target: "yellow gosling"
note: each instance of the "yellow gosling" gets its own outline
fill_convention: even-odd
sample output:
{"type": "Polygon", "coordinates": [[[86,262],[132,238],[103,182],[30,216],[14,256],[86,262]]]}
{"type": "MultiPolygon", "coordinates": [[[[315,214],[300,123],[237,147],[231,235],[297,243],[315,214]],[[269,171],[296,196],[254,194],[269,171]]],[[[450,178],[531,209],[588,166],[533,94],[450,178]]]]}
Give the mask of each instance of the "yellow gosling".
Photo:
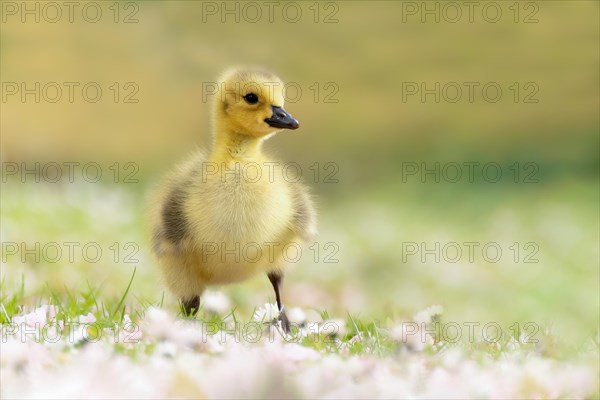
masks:
{"type": "Polygon", "coordinates": [[[226,73],[219,82],[213,110],[213,146],[209,154],[198,153],[182,165],[170,176],[159,195],[153,215],[153,247],[169,289],[180,298],[188,315],[194,315],[199,307],[200,296],[207,286],[239,282],[261,273],[266,273],[274,289],[283,328],[288,332],[290,327],[281,298],[284,262],[282,249],[311,239],[316,233],[316,215],[307,188],[300,183],[287,181],[283,172],[284,164],[270,158],[262,152],[262,142],[281,129],[298,129],[299,123],[283,107],[282,82],[272,73],[259,69],[238,69],[226,73]]]}

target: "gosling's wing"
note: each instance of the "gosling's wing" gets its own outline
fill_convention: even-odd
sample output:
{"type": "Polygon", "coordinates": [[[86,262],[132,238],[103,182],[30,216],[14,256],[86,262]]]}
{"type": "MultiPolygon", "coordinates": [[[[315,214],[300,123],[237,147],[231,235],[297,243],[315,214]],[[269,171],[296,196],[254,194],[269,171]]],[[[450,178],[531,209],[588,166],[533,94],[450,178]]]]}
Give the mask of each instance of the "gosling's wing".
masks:
{"type": "Polygon", "coordinates": [[[298,183],[294,183],[291,187],[294,207],[294,214],[292,222],[292,229],[302,241],[310,241],[317,235],[317,221],[316,212],[308,188],[298,183]]]}
{"type": "Polygon", "coordinates": [[[189,188],[193,185],[197,185],[198,180],[194,178],[201,172],[202,164],[206,158],[201,152],[197,151],[185,162],[180,165],[172,172],[168,176],[159,193],[153,212],[153,251],[159,256],[163,253],[166,248],[179,247],[186,237],[189,230],[189,223],[186,218],[184,210],[185,204],[189,196],[189,188]]]}

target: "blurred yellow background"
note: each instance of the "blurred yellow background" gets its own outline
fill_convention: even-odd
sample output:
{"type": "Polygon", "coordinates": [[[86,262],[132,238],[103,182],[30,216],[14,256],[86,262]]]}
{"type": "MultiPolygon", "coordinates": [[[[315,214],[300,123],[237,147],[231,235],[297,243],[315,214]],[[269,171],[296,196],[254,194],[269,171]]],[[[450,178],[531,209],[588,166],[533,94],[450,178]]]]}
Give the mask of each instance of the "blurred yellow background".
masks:
{"type": "MultiPolygon", "coordinates": [[[[280,135],[276,140],[283,157],[309,162],[318,159],[338,161],[347,179],[373,180],[401,160],[520,159],[550,164],[540,172],[548,173],[556,167],[596,172],[598,112],[598,2],[538,2],[537,23],[514,23],[514,12],[503,2],[501,19],[496,23],[487,23],[479,6],[470,24],[465,6],[462,19],[455,23],[444,22],[453,10],[440,8],[440,24],[432,14],[422,23],[420,14],[406,15],[406,2],[339,2],[334,10],[321,2],[318,24],[311,4],[299,2],[303,16],[296,24],[285,21],[282,7],[276,7],[270,24],[267,7],[260,2],[263,18],[252,24],[253,9],[238,4],[239,14],[227,14],[220,2],[139,2],[136,10],[121,2],[119,20],[138,19],[137,23],[114,23],[113,3],[102,3],[102,17],[96,24],[84,21],[81,7],[74,10],[74,23],[68,23],[66,7],[58,23],[44,22],[34,23],[34,16],[26,15],[26,24],[20,21],[22,9],[15,15],[6,15],[2,28],[2,82],[60,83],[65,93],[57,103],[34,103],[31,94],[23,105],[17,93],[2,103],[2,149],[5,160],[123,160],[139,162],[143,173],[160,169],[194,145],[209,144],[210,102],[202,102],[202,83],[214,81],[223,70],[234,65],[262,65],[279,73],[284,81],[300,83],[303,97],[288,107],[302,123],[302,131],[280,135]],[[417,94],[402,102],[402,82],[426,82],[430,89],[436,83],[499,82],[504,92],[498,103],[482,101],[481,86],[475,92],[475,102],[468,103],[465,89],[461,101],[434,103],[432,95],[422,104],[417,94]],[[515,103],[509,85],[534,81],[539,87],[538,104],[515,103]],[[83,101],[81,87],[89,82],[97,82],[104,91],[97,104],[83,101]],[[126,81],[136,83],[140,91],[133,96],[139,103],[124,103],[126,81]],[[337,84],[336,103],[324,103],[327,81],[337,84]],[[73,104],[68,102],[65,82],[80,82],[73,104]],[[110,86],[116,81],[121,85],[120,101],[115,104],[110,86]],[[313,83],[320,85],[319,102],[314,101],[313,83]],[[219,7],[217,14],[208,14],[207,3],[219,7]],[[329,15],[338,22],[324,23],[329,15]]],[[[521,3],[520,21],[534,12],[521,3]]],[[[531,91],[521,88],[521,98],[531,91]]]]}

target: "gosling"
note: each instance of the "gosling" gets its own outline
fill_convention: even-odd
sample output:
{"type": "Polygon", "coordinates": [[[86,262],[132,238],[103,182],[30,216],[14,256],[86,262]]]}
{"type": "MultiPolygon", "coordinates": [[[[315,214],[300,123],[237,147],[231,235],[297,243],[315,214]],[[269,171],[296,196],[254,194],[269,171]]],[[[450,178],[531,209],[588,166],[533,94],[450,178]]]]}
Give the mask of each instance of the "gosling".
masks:
{"type": "Polygon", "coordinates": [[[281,129],[297,129],[300,123],[284,109],[283,85],[280,79],[268,71],[254,68],[233,70],[225,74],[218,82],[213,107],[213,144],[209,154],[196,153],[173,173],[159,193],[153,215],[153,248],[168,288],[180,299],[186,314],[192,316],[198,311],[201,295],[207,286],[239,282],[265,272],[273,287],[282,327],[287,333],[291,330],[282,300],[282,284],[286,262],[284,252],[291,247],[310,240],[316,233],[316,214],[307,188],[300,183],[286,179],[285,164],[273,160],[262,152],[262,143],[281,129]]]}

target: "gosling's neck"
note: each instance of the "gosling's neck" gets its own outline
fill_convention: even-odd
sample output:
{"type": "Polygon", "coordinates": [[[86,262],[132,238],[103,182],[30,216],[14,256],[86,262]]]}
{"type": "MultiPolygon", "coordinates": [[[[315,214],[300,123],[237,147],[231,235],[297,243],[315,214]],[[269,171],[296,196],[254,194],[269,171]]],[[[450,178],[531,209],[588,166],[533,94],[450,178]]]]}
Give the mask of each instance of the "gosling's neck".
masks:
{"type": "Polygon", "coordinates": [[[262,156],[262,138],[257,138],[227,129],[218,129],[215,133],[214,138],[212,154],[214,158],[225,159],[247,159],[258,158],[262,156]]]}
{"type": "Polygon", "coordinates": [[[243,133],[239,131],[234,127],[226,123],[221,118],[214,120],[213,144],[212,157],[222,159],[246,159],[257,158],[262,155],[262,146],[263,138],[251,136],[243,133]]]}

